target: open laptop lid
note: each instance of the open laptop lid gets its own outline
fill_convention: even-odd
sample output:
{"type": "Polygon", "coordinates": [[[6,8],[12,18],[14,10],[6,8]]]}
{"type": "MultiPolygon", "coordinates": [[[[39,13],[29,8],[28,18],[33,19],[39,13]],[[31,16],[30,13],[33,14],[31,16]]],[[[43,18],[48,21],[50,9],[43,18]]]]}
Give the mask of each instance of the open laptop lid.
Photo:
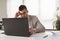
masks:
{"type": "Polygon", "coordinates": [[[3,18],[3,23],[5,34],[9,35],[22,36],[29,36],[30,34],[29,35],[29,30],[28,19],[26,18],[3,18]]]}

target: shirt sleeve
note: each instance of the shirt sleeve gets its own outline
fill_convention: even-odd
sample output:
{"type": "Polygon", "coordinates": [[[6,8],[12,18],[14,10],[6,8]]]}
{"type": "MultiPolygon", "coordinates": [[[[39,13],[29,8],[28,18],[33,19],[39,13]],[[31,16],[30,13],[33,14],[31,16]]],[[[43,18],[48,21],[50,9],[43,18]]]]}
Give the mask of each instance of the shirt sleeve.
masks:
{"type": "Polygon", "coordinates": [[[45,30],[45,28],[41,23],[37,17],[35,17],[35,21],[36,20],[34,27],[35,25],[36,32],[44,32],[45,30]]]}

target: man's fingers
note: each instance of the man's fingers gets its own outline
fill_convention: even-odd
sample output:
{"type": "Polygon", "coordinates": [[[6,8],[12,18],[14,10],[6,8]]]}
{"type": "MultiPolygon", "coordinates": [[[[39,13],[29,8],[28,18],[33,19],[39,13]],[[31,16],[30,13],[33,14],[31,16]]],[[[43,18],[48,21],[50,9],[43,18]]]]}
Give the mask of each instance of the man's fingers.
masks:
{"type": "Polygon", "coordinates": [[[30,34],[31,33],[34,33],[36,31],[33,29],[29,29],[30,34]]]}

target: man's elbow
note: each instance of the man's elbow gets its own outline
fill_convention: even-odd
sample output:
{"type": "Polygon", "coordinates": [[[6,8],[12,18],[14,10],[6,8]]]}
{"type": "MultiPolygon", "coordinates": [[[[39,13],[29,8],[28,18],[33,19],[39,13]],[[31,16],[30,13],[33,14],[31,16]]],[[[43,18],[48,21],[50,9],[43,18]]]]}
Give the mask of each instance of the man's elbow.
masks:
{"type": "Polygon", "coordinates": [[[44,27],[40,29],[40,32],[45,32],[45,27],[44,27]]]}
{"type": "Polygon", "coordinates": [[[42,32],[45,32],[45,27],[43,27],[42,30],[42,32]]]}
{"type": "Polygon", "coordinates": [[[45,27],[41,27],[43,28],[39,28],[35,31],[39,33],[40,32],[45,32],[45,27]]]}

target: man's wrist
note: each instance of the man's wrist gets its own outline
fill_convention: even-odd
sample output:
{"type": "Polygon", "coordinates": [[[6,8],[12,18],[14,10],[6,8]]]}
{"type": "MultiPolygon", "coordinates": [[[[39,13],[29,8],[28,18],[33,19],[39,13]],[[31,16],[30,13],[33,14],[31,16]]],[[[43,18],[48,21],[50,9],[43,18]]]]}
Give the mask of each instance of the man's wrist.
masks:
{"type": "Polygon", "coordinates": [[[33,28],[35,34],[36,31],[36,30],[37,29],[33,28]]]}

